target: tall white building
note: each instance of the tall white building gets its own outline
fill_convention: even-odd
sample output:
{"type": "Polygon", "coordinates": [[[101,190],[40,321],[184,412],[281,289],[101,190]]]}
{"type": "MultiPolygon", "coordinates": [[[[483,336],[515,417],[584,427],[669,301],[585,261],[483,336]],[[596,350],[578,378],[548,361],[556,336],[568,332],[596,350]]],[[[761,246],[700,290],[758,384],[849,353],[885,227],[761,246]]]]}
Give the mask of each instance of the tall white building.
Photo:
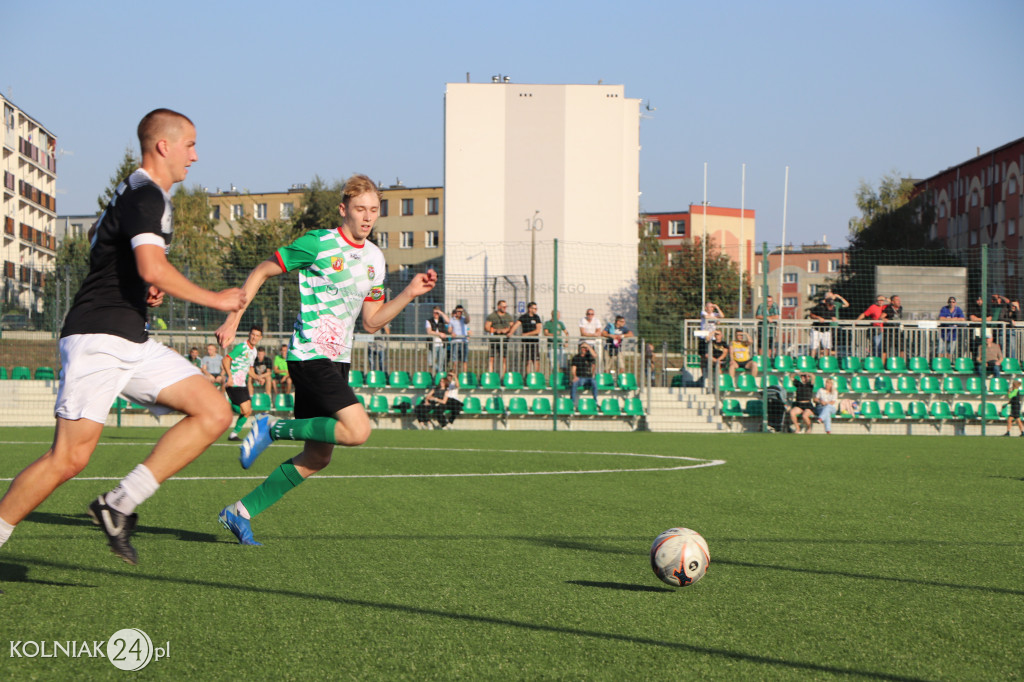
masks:
{"type": "Polygon", "coordinates": [[[493,309],[495,298],[508,300],[511,314],[531,297],[538,301],[541,318],[549,319],[554,297],[552,242],[559,239],[558,305],[570,333],[589,306],[604,320],[620,312],[635,326],[639,192],[639,100],[626,98],[623,85],[533,84],[510,83],[500,78],[491,83],[448,83],[445,100],[445,283],[447,308],[462,302],[473,314],[478,334],[485,313],[493,309]]]}
{"type": "Polygon", "coordinates": [[[1,212],[4,226],[0,256],[3,262],[2,281],[2,306],[4,310],[19,308],[27,310],[32,318],[43,311],[43,280],[52,274],[57,241],[54,234],[56,218],[56,137],[39,122],[0,94],[0,102],[3,108],[2,145],[3,198],[1,212]]]}

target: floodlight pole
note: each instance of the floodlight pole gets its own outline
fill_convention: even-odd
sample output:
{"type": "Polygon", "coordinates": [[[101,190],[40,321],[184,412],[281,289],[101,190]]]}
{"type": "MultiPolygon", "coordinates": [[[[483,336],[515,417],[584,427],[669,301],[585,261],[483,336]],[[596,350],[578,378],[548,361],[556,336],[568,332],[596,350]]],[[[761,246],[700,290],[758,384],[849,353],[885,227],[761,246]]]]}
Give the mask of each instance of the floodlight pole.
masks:
{"type": "MultiPolygon", "coordinates": [[[[743,280],[744,276],[743,267],[745,253],[744,252],[744,229],[745,207],[745,169],[746,163],[742,164],[741,179],[741,202],[739,251],[737,257],[739,274],[738,293],[738,310],[737,317],[743,319],[743,280]]],[[[747,265],[750,265],[748,261],[747,265]]]]}

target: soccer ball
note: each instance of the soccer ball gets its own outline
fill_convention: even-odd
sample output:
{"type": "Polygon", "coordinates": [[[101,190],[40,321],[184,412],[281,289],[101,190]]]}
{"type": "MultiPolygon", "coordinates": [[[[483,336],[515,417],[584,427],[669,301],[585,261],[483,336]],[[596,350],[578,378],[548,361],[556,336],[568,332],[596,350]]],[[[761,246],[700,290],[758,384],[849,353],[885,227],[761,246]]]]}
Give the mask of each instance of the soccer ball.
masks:
{"type": "Polygon", "coordinates": [[[700,580],[706,573],[710,560],[707,542],[699,533],[687,528],[671,528],[658,535],[650,548],[650,559],[652,569],[659,579],[672,586],[688,586],[700,580]]]}

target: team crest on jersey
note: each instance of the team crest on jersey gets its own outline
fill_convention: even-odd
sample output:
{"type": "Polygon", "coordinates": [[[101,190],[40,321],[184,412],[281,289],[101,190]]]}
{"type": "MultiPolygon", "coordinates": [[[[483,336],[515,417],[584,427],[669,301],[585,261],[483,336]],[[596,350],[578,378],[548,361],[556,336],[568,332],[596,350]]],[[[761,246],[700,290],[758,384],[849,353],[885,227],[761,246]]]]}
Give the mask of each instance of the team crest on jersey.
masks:
{"type": "Polygon", "coordinates": [[[372,288],[370,294],[370,298],[375,301],[381,300],[384,295],[383,288],[378,286],[372,288]]]}
{"type": "Polygon", "coordinates": [[[367,267],[367,277],[371,280],[373,280],[375,276],[375,270],[374,266],[371,265],[367,267]]]}
{"type": "Polygon", "coordinates": [[[344,269],[344,259],[332,255],[331,261],[331,265],[332,269],[336,271],[340,271],[344,269]]]}

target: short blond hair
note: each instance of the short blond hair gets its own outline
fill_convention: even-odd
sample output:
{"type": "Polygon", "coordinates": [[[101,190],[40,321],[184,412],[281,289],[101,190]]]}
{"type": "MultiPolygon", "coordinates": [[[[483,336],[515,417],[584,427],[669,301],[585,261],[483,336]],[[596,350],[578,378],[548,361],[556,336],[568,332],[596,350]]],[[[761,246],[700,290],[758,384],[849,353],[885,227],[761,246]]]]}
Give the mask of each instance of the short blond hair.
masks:
{"type": "Polygon", "coordinates": [[[347,179],[342,190],[342,204],[348,206],[352,198],[370,192],[375,193],[378,199],[382,199],[382,193],[377,186],[368,176],[361,174],[354,174],[347,179]]]}

